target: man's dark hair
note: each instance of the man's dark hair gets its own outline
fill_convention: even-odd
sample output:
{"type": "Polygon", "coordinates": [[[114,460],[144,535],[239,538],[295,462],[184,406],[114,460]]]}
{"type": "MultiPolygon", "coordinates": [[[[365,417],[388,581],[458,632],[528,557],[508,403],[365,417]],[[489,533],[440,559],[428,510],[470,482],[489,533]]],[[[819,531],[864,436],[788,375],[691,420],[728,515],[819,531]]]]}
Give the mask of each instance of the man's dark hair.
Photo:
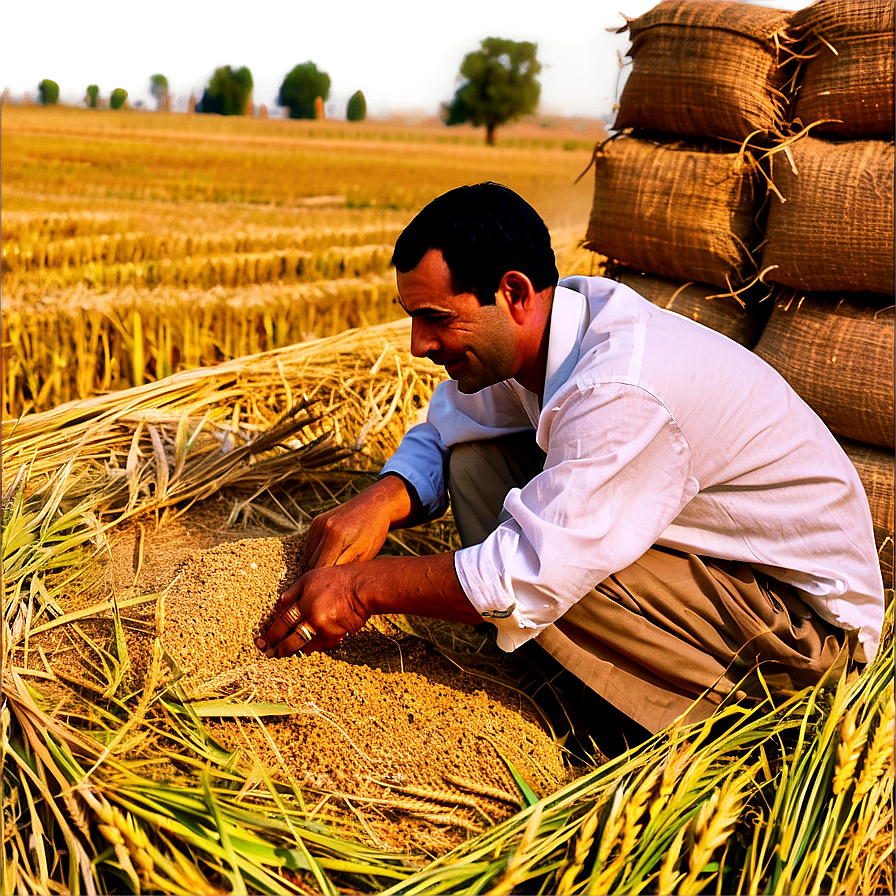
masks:
{"type": "Polygon", "coordinates": [[[494,304],[501,278],[507,271],[516,270],[526,275],[538,292],[556,284],[559,278],[548,230],[540,216],[522,197],[503,185],[487,182],[453,189],[432,201],[418,213],[397,239],[391,262],[400,273],[407,273],[415,268],[429,249],[440,249],[451,273],[455,292],[474,294],[483,305],[494,304]]]}

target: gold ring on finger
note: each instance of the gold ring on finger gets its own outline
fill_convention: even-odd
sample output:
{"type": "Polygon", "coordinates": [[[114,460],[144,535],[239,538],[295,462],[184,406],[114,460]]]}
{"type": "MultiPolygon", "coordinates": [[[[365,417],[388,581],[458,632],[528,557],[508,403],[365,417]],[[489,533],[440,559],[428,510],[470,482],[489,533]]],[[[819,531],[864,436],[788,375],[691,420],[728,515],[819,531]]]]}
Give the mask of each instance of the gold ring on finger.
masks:
{"type": "Polygon", "coordinates": [[[296,603],[294,603],[287,608],[280,617],[288,626],[290,630],[295,629],[297,625],[301,622],[303,617],[296,603]]]}
{"type": "Polygon", "coordinates": [[[303,636],[307,642],[314,638],[316,633],[312,627],[306,622],[302,622],[296,626],[295,631],[299,632],[303,636]]]}

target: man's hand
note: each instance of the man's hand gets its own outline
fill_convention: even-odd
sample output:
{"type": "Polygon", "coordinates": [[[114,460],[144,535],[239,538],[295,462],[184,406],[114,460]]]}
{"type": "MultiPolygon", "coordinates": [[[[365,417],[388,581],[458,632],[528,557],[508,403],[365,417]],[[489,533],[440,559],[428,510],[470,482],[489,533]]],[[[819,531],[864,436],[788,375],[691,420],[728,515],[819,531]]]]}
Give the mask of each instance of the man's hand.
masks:
{"type": "Polygon", "coordinates": [[[372,559],[377,555],[383,546],[390,530],[407,524],[415,514],[419,513],[419,502],[415,495],[410,494],[403,480],[395,476],[385,476],[346,503],[316,517],[309,527],[300,559],[300,572],[331,566],[372,559]]]}
{"type": "Polygon", "coordinates": [[[347,563],[311,570],[300,577],[278,600],[274,618],[255,645],[269,657],[282,657],[301,651],[305,653],[334,647],[348,634],[358,631],[372,615],[392,613],[422,615],[475,625],[483,619],[469,602],[456,576],[453,553],[419,557],[383,557],[361,562],[347,563]],[[310,639],[302,633],[304,627],[310,639]]]}
{"type": "Polygon", "coordinates": [[[357,631],[367,622],[371,614],[356,590],[357,571],[354,567],[343,564],[337,567],[313,570],[300,577],[278,600],[273,621],[256,644],[269,657],[290,655],[299,651],[306,652],[331,648],[337,644],[348,634],[357,631]],[[309,641],[302,632],[302,627],[314,634],[309,641]]]}

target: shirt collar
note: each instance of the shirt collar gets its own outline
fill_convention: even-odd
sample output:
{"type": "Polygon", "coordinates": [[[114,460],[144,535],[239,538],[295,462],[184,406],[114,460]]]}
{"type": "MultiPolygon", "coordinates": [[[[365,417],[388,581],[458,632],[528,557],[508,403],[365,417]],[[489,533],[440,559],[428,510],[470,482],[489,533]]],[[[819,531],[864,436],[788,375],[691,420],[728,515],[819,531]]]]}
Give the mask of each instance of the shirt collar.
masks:
{"type": "Polygon", "coordinates": [[[586,298],[580,293],[562,286],[555,287],[550,320],[550,329],[543,401],[542,408],[546,407],[548,402],[562,385],[568,380],[579,359],[579,348],[588,326],[586,298]]]}

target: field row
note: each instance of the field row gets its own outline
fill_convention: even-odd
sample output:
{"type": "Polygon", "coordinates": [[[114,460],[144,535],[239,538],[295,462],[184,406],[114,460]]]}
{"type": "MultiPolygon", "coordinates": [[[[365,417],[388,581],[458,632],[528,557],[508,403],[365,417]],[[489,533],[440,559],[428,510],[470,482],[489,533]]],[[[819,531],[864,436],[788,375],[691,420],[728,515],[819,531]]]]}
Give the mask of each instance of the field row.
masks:
{"type": "Polygon", "coordinates": [[[79,288],[64,291],[45,301],[15,302],[3,308],[2,396],[4,417],[17,416],[32,408],[41,409],[162,378],[180,370],[190,369],[303,341],[402,317],[404,313],[395,300],[394,276],[371,275],[364,278],[333,279],[314,284],[301,283],[253,286],[229,290],[224,288],[181,290],[162,288],[150,292],[133,288],[98,294],[79,288]]]}
{"type": "Polygon", "coordinates": [[[4,272],[3,283],[5,295],[12,298],[24,299],[79,285],[92,289],[114,289],[128,286],[150,290],[164,285],[187,288],[198,287],[209,289],[216,286],[235,287],[267,283],[326,280],[386,273],[391,259],[392,244],[352,247],[335,246],[316,253],[294,249],[283,251],[205,256],[184,255],[114,263],[91,261],[86,264],[48,267],[34,271],[12,269],[4,272]]]}
{"type": "Polygon", "coordinates": [[[401,229],[396,226],[373,226],[338,229],[271,229],[222,233],[103,232],[93,235],[62,238],[55,238],[50,227],[38,219],[3,226],[2,266],[5,273],[30,272],[47,268],[72,267],[92,262],[123,263],[165,258],[176,259],[199,255],[216,255],[266,252],[272,250],[318,250],[334,246],[355,246],[393,243],[401,229]]]}

